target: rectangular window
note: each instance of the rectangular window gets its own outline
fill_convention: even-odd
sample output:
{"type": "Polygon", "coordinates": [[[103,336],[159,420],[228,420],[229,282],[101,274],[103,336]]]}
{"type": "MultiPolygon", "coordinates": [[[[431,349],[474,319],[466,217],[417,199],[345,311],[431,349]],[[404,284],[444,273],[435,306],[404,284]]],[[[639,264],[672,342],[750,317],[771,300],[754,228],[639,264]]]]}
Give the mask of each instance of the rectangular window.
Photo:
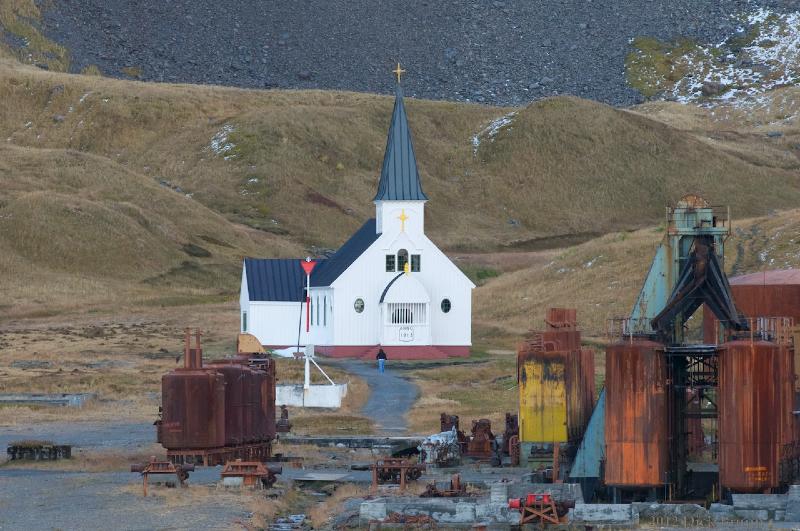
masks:
{"type": "Polygon", "coordinates": [[[411,255],[411,271],[414,272],[419,272],[421,269],[421,256],[417,254],[418,255],[411,255]]]}
{"type": "Polygon", "coordinates": [[[323,326],[327,326],[327,298],[326,295],[323,299],[323,326]]]}
{"type": "Polygon", "coordinates": [[[397,260],[397,272],[404,272],[406,264],[408,261],[408,253],[404,250],[398,251],[397,260]]]}
{"type": "Polygon", "coordinates": [[[247,332],[248,328],[247,317],[247,312],[242,312],[242,330],[243,332],[247,332]]]}
{"type": "Polygon", "coordinates": [[[386,255],[386,272],[395,272],[395,256],[393,255],[386,255]]]}
{"type": "Polygon", "coordinates": [[[314,326],[314,310],[313,297],[309,297],[308,299],[308,303],[309,307],[308,311],[310,315],[310,324],[314,326]]]}
{"type": "Polygon", "coordinates": [[[317,295],[315,304],[316,306],[316,320],[318,326],[320,324],[319,305],[319,299],[317,295]]]}

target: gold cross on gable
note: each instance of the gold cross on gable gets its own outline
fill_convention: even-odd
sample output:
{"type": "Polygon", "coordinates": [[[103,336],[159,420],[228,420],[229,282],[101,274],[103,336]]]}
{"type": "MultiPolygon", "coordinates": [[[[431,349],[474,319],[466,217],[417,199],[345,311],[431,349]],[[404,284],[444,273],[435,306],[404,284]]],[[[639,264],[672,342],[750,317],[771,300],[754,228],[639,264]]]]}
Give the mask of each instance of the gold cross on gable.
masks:
{"type": "Polygon", "coordinates": [[[398,62],[395,70],[393,70],[393,73],[395,73],[397,77],[397,82],[400,83],[401,81],[401,75],[407,71],[403,69],[402,70],[400,63],[398,62]]]}
{"type": "Polygon", "coordinates": [[[401,222],[401,232],[405,232],[405,222],[410,218],[405,213],[404,209],[401,210],[401,215],[397,217],[401,222]]]}

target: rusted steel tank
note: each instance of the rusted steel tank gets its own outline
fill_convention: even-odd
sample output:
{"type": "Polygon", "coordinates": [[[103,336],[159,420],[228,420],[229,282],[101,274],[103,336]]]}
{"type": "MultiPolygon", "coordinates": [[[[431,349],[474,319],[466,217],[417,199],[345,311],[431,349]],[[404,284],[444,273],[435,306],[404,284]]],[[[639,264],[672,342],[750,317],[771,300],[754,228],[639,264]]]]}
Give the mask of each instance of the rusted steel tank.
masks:
{"type": "Polygon", "coordinates": [[[563,443],[580,441],[594,406],[594,352],[589,349],[581,349],[581,334],[577,328],[574,309],[556,309],[550,308],[546,318],[546,330],[532,333],[519,346],[517,359],[519,394],[519,438],[521,442],[542,443],[563,443]]]}
{"type": "Polygon", "coordinates": [[[204,370],[200,368],[187,367],[183,369],[177,369],[162,377],[162,420],[157,426],[158,441],[166,448],[208,448],[225,446],[225,378],[215,371],[204,370]],[[187,407],[187,404],[203,404],[197,407],[187,407]]]}
{"type": "MultiPolygon", "coordinates": [[[[747,317],[775,317],[780,316],[793,318],[796,323],[800,323],[800,269],[789,269],[787,270],[767,271],[733,277],[729,279],[732,295],[737,308],[747,317]]],[[[705,306],[704,311],[704,338],[707,343],[713,343],[718,339],[715,335],[715,320],[712,312],[705,306]]]]}
{"type": "Polygon", "coordinates": [[[782,476],[782,468],[788,467],[796,458],[794,450],[796,438],[793,416],[794,383],[793,353],[788,343],[758,340],[737,340],[723,344],[719,361],[719,468],[721,486],[737,492],[761,492],[776,488],[793,478],[782,476]]]}
{"type": "Polygon", "coordinates": [[[158,441],[170,451],[213,450],[268,443],[275,438],[275,367],[272,359],[265,355],[252,356],[240,354],[232,358],[215,360],[203,365],[199,333],[194,348],[190,344],[191,339],[187,331],[183,368],[173,370],[162,377],[162,405],[161,418],[157,423],[158,441]]]}
{"type": "Polygon", "coordinates": [[[668,464],[667,381],[666,363],[662,344],[646,339],[631,339],[609,345],[606,350],[606,392],[605,425],[606,458],[604,480],[607,485],[618,487],[656,487],[667,482],[668,464]]]}

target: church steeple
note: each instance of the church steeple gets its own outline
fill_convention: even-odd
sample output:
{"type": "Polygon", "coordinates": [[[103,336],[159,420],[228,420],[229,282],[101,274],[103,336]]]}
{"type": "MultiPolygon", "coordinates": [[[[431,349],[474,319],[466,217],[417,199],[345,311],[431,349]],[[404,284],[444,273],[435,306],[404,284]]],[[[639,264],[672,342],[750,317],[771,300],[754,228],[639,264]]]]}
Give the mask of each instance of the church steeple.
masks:
{"type": "Polygon", "coordinates": [[[403,71],[398,63],[398,69],[394,71],[398,77],[395,101],[378,188],[374,201],[424,201],[428,199],[422,189],[410,132],[403,100],[403,94],[399,79],[403,71]]]}

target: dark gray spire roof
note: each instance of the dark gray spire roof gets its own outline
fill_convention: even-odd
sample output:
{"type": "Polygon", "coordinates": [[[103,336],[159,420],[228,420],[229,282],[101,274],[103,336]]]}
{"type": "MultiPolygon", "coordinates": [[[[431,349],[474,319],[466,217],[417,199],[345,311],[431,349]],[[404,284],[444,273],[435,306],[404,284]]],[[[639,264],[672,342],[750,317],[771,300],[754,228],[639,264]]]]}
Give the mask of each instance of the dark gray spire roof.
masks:
{"type": "Polygon", "coordinates": [[[396,200],[427,200],[428,198],[422,190],[410,132],[408,125],[403,99],[402,89],[398,83],[396,97],[391,124],[389,130],[387,142],[381,174],[375,201],[396,200]]]}

